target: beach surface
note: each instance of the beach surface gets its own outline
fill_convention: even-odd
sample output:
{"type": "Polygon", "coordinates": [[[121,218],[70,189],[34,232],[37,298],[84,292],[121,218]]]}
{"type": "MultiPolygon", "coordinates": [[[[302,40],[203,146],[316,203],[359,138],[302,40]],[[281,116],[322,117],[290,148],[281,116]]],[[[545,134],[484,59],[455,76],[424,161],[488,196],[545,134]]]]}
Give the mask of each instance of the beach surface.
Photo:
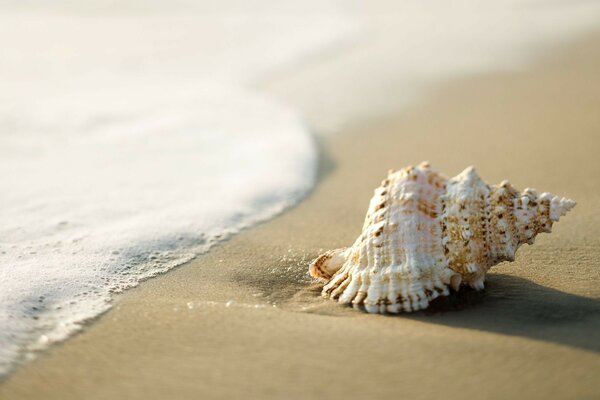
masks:
{"type": "MultiPolygon", "coordinates": [[[[114,301],[114,307],[70,340],[51,348],[20,368],[0,385],[0,399],[51,399],[322,398],[375,398],[380,396],[416,399],[437,398],[470,398],[590,399],[600,397],[600,150],[600,32],[551,51],[526,69],[455,79],[432,90],[418,102],[392,116],[355,125],[340,135],[321,137],[320,182],[305,201],[271,221],[245,231],[189,263],[123,294],[114,301]],[[390,170],[425,161],[451,177],[472,164],[488,184],[507,179],[520,190],[530,187],[575,199],[579,205],[555,226],[551,235],[539,235],[534,246],[522,247],[513,263],[498,265],[489,276],[483,293],[464,289],[423,312],[397,316],[369,315],[320,298],[320,285],[307,277],[308,262],[322,251],[351,244],[359,233],[371,193],[390,170]]],[[[294,101],[289,88],[301,88],[303,83],[280,80],[264,84],[267,90],[294,101]]],[[[295,79],[308,79],[309,71],[295,79]]]]}

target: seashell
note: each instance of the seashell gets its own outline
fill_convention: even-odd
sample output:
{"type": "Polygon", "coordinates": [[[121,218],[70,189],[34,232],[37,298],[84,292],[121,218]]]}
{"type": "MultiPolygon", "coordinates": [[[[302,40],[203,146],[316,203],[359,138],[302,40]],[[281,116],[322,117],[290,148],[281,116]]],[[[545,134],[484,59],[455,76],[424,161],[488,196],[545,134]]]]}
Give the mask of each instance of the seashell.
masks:
{"type": "Polygon", "coordinates": [[[351,247],[328,251],[315,259],[309,267],[310,275],[325,282],[322,292],[323,296],[374,313],[391,313],[408,312],[426,308],[434,298],[449,295],[449,287],[458,291],[461,284],[480,290],[484,288],[484,279],[489,268],[503,261],[513,261],[517,250],[523,243],[533,244],[536,235],[541,232],[550,232],[553,223],[576,205],[574,201],[543,192],[540,196],[531,188],[519,193],[507,180],[491,187],[480,178],[472,166],[450,180],[433,169],[426,162],[417,166],[389,172],[371,200],[361,234],[351,247]]]}

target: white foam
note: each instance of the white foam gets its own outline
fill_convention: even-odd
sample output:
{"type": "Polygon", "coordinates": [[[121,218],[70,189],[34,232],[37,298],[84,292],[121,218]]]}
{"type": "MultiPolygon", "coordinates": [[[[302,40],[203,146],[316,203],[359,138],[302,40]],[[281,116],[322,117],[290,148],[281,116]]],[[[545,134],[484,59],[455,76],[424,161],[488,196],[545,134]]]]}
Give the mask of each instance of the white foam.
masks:
{"type": "Polygon", "coordinates": [[[110,89],[63,98],[54,98],[41,109],[33,106],[17,118],[22,124],[0,135],[0,222],[0,343],[0,366],[5,369],[24,343],[36,345],[60,339],[79,327],[81,322],[106,310],[111,293],[135,285],[141,280],[179,265],[205,250],[217,240],[279,212],[305,194],[313,184],[316,163],[314,146],[301,121],[287,108],[255,95],[221,87],[206,90],[208,85],[196,87],[177,87],[110,89]]]}
{"type": "MultiPolygon", "coordinates": [[[[100,15],[73,10],[79,2],[55,2],[61,13],[31,5],[9,7],[0,14],[0,268],[0,376],[8,371],[16,359],[64,338],[110,307],[111,294],[136,285],[139,281],[184,263],[240,229],[271,217],[302,198],[314,184],[317,153],[307,128],[292,109],[243,87],[264,75],[268,75],[346,37],[354,24],[343,16],[322,14],[310,24],[293,8],[282,6],[248,9],[240,15],[222,8],[190,15],[163,11],[141,15],[137,8],[131,14],[102,9],[100,15]]],[[[102,1],[85,3],[100,6],[102,1]]]]}

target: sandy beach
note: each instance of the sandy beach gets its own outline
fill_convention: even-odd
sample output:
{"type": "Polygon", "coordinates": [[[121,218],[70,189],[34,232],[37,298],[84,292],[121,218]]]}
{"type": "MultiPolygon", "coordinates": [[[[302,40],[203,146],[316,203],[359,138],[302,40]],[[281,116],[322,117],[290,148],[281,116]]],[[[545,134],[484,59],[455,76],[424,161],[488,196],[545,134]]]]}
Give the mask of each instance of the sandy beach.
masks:
{"type": "MultiPolygon", "coordinates": [[[[340,135],[317,138],[320,149],[320,180],[313,192],[301,204],[272,220],[241,233],[199,258],[121,295],[110,310],[76,336],[52,348],[21,367],[0,385],[0,399],[42,399],[353,398],[467,398],[590,399],[600,397],[600,214],[600,32],[553,50],[525,69],[456,79],[432,90],[417,103],[388,118],[362,122],[340,135]],[[514,263],[498,265],[489,276],[483,293],[466,290],[438,302],[428,311],[398,316],[369,315],[320,298],[320,285],[307,276],[307,263],[321,251],[351,244],[359,233],[371,193],[390,168],[399,168],[426,160],[450,177],[472,164],[489,184],[508,179],[518,188],[532,187],[576,199],[579,205],[555,226],[551,235],[539,235],[534,246],[523,246],[514,263]]],[[[266,84],[266,89],[294,101],[287,88],[303,86],[284,77],[266,84]]]]}

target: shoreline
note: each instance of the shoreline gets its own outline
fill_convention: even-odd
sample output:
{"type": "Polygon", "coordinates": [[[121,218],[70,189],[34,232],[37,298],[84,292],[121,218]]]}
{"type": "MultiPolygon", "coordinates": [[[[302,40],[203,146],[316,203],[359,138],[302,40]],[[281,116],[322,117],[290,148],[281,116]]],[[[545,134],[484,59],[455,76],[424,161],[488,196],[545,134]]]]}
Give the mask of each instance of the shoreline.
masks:
{"type": "Polygon", "coordinates": [[[316,139],[322,152],[318,184],[305,200],[274,219],[241,232],[192,261],[124,293],[113,302],[113,308],[79,334],[39,355],[38,359],[20,367],[0,387],[0,398],[135,398],[194,397],[229,398],[244,395],[264,398],[349,397],[399,395],[424,398],[442,393],[451,398],[473,395],[488,397],[569,398],[596,397],[600,392],[596,376],[600,366],[600,346],[593,336],[600,326],[599,300],[600,224],[594,205],[600,203],[600,160],[600,117],[597,112],[600,96],[600,33],[596,32],[547,56],[523,70],[482,75],[453,80],[426,94],[427,98],[388,118],[363,124],[342,135],[316,139]],[[534,246],[523,246],[515,262],[494,267],[482,294],[465,291],[431,311],[390,317],[365,314],[319,298],[320,286],[307,278],[307,263],[322,250],[351,244],[360,230],[368,201],[387,170],[427,160],[449,177],[474,164],[485,182],[496,183],[506,178],[521,190],[528,186],[578,200],[578,206],[555,226],[551,235],[539,235],[534,246]]]}

